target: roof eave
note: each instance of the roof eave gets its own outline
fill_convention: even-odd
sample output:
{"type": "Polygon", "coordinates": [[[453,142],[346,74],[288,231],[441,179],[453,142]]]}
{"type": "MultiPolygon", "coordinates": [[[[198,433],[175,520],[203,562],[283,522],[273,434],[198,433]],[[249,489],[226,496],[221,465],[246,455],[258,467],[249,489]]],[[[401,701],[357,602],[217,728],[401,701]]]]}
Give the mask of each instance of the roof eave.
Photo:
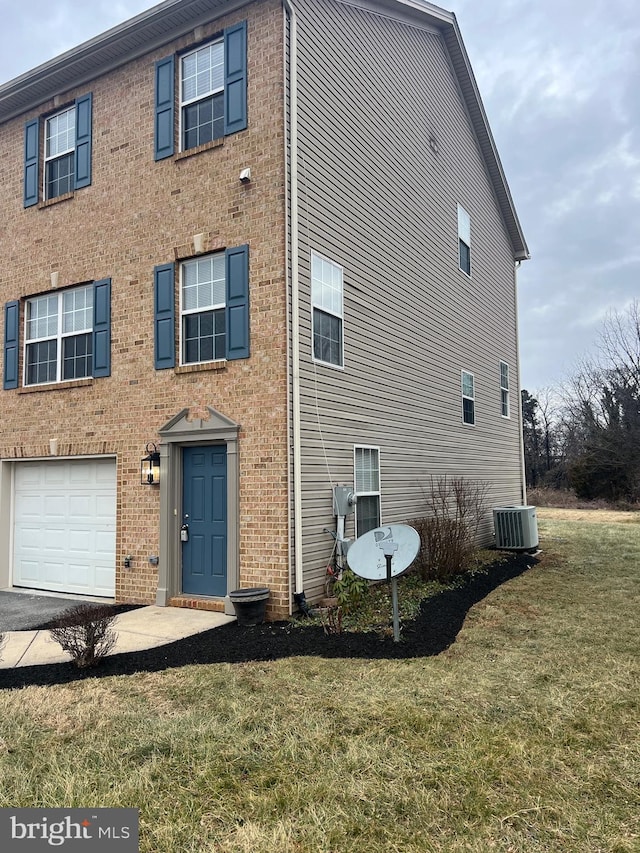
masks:
{"type": "Polygon", "coordinates": [[[198,27],[247,4],[251,0],[163,0],[165,1],[0,86],[0,124],[31,111],[51,99],[86,83],[183,35],[198,27]]]}
{"type": "MultiPolygon", "coordinates": [[[[125,63],[137,58],[222,15],[248,4],[251,0],[165,0],[156,6],[24,74],[0,86],[0,124],[29,112],[56,96],[83,85],[125,63]]],[[[435,27],[441,32],[476,134],[512,244],[515,260],[527,260],[530,256],[458,25],[454,14],[423,0],[376,0],[371,4],[383,8],[392,17],[400,12],[435,27]]]]}

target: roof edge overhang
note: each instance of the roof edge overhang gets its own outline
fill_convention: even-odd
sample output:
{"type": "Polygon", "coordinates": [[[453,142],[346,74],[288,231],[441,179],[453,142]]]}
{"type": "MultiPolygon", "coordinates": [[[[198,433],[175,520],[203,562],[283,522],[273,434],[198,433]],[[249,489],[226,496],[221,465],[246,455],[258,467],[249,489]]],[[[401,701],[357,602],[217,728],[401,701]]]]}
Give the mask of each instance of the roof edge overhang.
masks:
{"type": "Polygon", "coordinates": [[[67,92],[156,49],[195,29],[247,4],[252,0],[165,0],[159,4],[0,86],[0,124],[27,113],[56,96],[62,96],[67,92]]]}
{"type": "Polygon", "coordinates": [[[504,222],[512,244],[514,261],[529,260],[530,255],[496,146],[455,14],[424,0],[337,0],[346,5],[372,10],[391,18],[398,18],[407,22],[439,31],[442,36],[484,160],[504,222]]]}
{"type": "MultiPolygon", "coordinates": [[[[252,0],[165,0],[156,6],[0,86],[0,124],[27,113],[53,98],[59,96],[166,44],[202,25],[248,4],[252,0]]],[[[512,245],[515,260],[520,261],[530,258],[529,253],[461,34],[454,14],[423,0],[338,0],[347,4],[375,10],[392,18],[408,21],[439,31],[442,35],[485,162],[512,245]]]]}

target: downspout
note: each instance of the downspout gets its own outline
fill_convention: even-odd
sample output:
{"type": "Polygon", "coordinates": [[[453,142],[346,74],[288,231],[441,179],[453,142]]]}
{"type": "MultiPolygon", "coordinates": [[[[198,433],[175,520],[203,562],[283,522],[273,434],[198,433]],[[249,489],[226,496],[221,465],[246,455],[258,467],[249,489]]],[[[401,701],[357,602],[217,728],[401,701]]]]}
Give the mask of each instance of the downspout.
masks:
{"type": "MultiPolygon", "coordinates": [[[[287,85],[289,86],[290,154],[289,166],[290,178],[289,199],[290,221],[291,293],[291,354],[292,376],[291,392],[292,396],[293,460],[293,515],[294,531],[293,554],[295,574],[295,594],[302,594],[304,584],[302,554],[302,483],[301,460],[300,347],[299,311],[299,249],[298,176],[298,90],[297,67],[297,18],[295,10],[290,0],[282,0],[285,11],[285,36],[286,34],[286,17],[288,13],[290,24],[289,80],[286,79],[286,62],[285,66],[285,125],[286,123],[286,101],[287,85]]],[[[287,142],[285,133],[285,158],[287,150],[287,142]]]]}
{"type": "Polygon", "coordinates": [[[518,380],[517,384],[518,394],[518,417],[521,473],[521,495],[523,507],[527,504],[526,487],[526,478],[524,458],[524,445],[523,428],[521,382],[520,357],[519,332],[518,307],[518,298],[517,275],[518,270],[521,265],[521,261],[517,260],[514,266],[514,296],[515,310],[516,332],[516,354],[517,372],[518,380]]]}

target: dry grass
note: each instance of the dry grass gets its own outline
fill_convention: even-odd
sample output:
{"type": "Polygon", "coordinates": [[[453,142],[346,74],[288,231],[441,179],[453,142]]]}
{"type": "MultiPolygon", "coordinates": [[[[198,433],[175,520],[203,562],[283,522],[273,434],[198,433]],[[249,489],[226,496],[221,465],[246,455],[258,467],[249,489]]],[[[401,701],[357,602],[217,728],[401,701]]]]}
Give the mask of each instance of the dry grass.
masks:
{"type": "Polygon", "coordinates": [[[640,527],[627,523],[614,524],[592,512],[570,517],[541,509],[542,564],[500,588],[473,609],[454,647],[437,658],[406,661],[291,659],[268,663],[191,667],[162,673],[79,682],[74,685],[1,692],[0,806],[125,806],[141,808],[141,850],[147,853],[318,853],[622,853],[638,853],[640,840],[637,587],[640,573],[640,527]]]}
{"type": "Polygon", "coordinates": [[[635,524],[640,526],[640,511],[607,510],[589,511],[582,509],[560,508],[544,508],[542,517],[549,521],[560,521],[577,522],[586,524],[607,525],[635,524]]]}
{"type": "Polygon", "coordinates": [[[527,489],[528,504],[540,507],[565,508],[595,510],[631,511],[640,511],[640,505],[623,502],[612,503],[603,499],[586,500],[579,498],[571,491],[564,489],[557,489],[545,487],[527,489]]]}

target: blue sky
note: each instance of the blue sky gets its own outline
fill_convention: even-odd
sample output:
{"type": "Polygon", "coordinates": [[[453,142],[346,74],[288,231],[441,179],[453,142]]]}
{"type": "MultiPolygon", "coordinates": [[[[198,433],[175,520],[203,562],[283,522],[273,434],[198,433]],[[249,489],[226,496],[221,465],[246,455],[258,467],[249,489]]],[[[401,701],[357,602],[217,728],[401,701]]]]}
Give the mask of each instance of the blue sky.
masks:
{"type": "MultiPolygon", "coordinates": [[[[532,391],[551,386],[569,375],[578,358],[593,345],[601,322],[611,308],[623,311],[640,293],[640,100],[637,90],[640,73],[640,9],[635,0],[477,0],[445,0],[441,4],[457,16],[531,254],[518,273],[522,385],[532,391]]],[[[3,25],[0,31],[0,81],[5,82],[154,5],[146,0],[32,0],[23,4],[0,0],[3,25]]]]}

